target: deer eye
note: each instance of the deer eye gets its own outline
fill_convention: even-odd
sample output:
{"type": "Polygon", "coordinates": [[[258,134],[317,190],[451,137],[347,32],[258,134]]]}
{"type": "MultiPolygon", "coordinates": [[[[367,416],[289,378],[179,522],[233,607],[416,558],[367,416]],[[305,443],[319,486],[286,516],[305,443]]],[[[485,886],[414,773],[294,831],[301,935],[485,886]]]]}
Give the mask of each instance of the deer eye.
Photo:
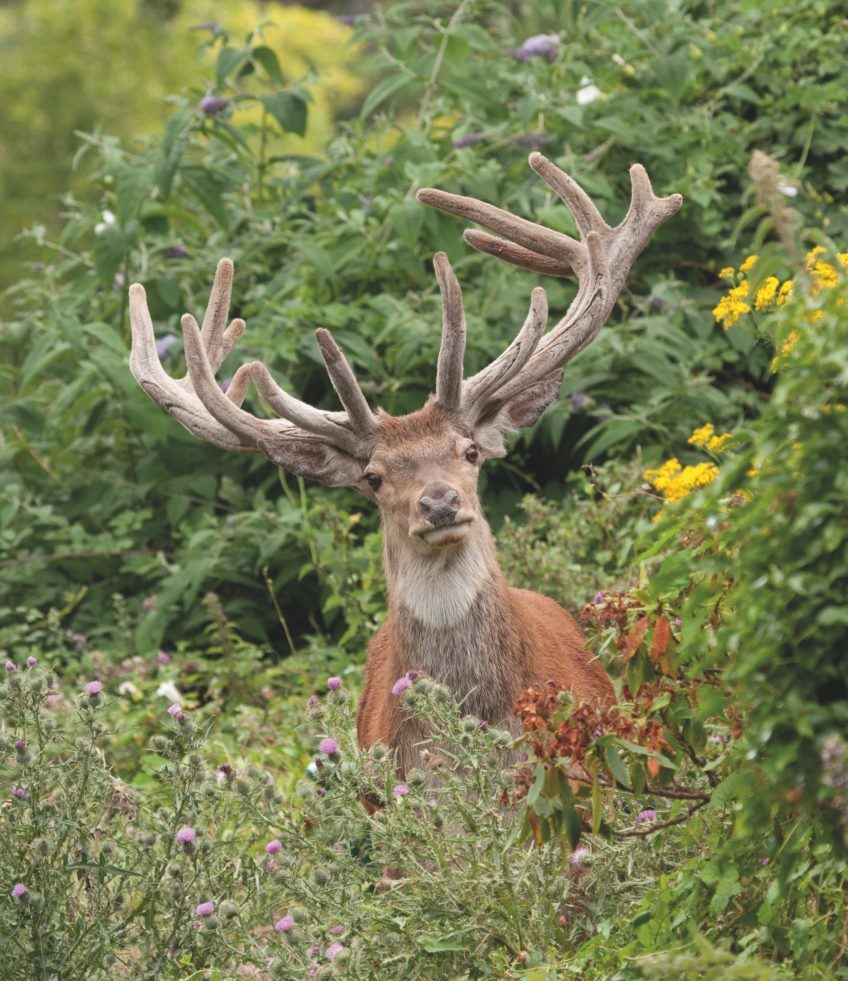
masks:
{"type": "Polygon", "coordinates": [[[477,462],[479,458],[479,452],[476,446],[472,444],[471,446],[466,449],[465,453],[465,457],[468,462],[473,464],[477,462]]]}
{"type": "Polygon", "coordinates": [[[382,477],[377,474],[372,472],[368,472],[363,475],[365,480],[375,493],[379,489],[382,483],[382,477]]]}

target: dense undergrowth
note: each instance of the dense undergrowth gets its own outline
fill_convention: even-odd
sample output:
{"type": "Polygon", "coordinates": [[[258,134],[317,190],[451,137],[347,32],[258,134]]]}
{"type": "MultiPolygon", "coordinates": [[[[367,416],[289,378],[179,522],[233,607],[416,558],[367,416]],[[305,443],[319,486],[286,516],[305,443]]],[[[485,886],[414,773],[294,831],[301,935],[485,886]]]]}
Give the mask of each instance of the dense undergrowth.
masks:
{"type": "MultiPolygon", "coordinates": [[[[0,331],[3,444],[0,448],[0,644],[4,651],[0,904],[8,977],[548,977],[836,978],[848,975],[845,865],[848,818],[845,508],[848,385],[843,132],[838,5],[808,3],[643,5],[635,14],[609,4],[400,4],[360,21],[361,68],[372,75],[359,118],[339,125],[321,155],[269,151],[274,133],[297,130],[312,109],[296,79],[280,78],[261,38],[215,33],[193,89],[179,93],[165,131],[129,147],[103,135],[84,139],[94,177],[86,193],[66,200],[63,230],[8,298],[17,312],[0,331]],[[567,231],[565,212],[525,168],[527,148],[541,148],[582,182],[611,221],[624,213],[628,164],[643,161],[659,193],[683,192],[687,203],[641,258],[609,327],[569,368],[561,399],[490,475],[486,497],[509,579],[553,596],[576,613],[619,688],[620,706],[602,715],[542,688],[522,697],[525,766],[502,775],[508,736],[482,729],[426,678],[400,696],[437,727],[427,767],[398,787],[384,754],[356,750],[349,715],[366,645],[385,612],[378,528],[364,503],[197,443],[140,392],[127,371],[126,285],[145,282],[167,369],[180,374],[179,313],[200,310],[218,257],[236,260],[235,312],[249,321],[240,359],[263,357],[287,389],[319,405],[334,405],[311,332],[329,326],[351,357],[372,401],[396,413],[418,408],[433,385],[440,308],[429,260],[442,247],[456,264],[469,316],[469,370],[500,349],[521,322],[534,277],[468,252],[457,223],[414,202],[423,184],[477,195],[567,231]],[[387,808],[370,818],[357,802],[363,788],[383,797],[387,808]],[[240,98],[270,98],[259,117],[237,115],[240,98]]],[[[572,286],[548,281],[552,309],[565,310],[572,286]]]]}

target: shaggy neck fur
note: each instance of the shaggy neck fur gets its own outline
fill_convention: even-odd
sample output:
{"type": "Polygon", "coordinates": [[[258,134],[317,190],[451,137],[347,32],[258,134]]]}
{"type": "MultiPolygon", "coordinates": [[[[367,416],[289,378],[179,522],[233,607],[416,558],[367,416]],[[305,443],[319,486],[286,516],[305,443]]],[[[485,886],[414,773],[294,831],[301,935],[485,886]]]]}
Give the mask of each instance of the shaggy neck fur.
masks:
{"type": "Polygon", "coordinates": [[[496,558],[493,537],[481,517],[467,541],[424,555],[386,534],[385,545],[389,613],[397,628],[399,645],[397,670],[399,676],[410,670],[419,670],[446,684],[458,699],[465,699],[462,710],[494,724],[510,717],[514,700],[522,686],[526,658],[504,579],[496,558]],[[512,651],[519,652],[519,658],[509,657],[512,651]]]}

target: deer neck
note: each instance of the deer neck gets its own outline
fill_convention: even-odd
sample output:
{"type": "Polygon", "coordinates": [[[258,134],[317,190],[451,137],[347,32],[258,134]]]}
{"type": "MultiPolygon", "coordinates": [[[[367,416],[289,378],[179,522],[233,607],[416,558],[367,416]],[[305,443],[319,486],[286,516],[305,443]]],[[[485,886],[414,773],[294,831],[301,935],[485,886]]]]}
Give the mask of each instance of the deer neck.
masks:
{"type": "Polygon", "coordinates": [[[396,628],[399,643],[396,655],[398,677],[410,670],[419,670],[446,684],[458,699],[465,699],[464,710],[494,723],[508,717],[524,676],[524,654],[520,631],[503,575],[497,560],[492,532],[481,516],[475,523],[474,533],[461,545],[426,554],[417,551],[401,539],[394,540],[388,530],[384,538],[389,614],[396,628]]]}

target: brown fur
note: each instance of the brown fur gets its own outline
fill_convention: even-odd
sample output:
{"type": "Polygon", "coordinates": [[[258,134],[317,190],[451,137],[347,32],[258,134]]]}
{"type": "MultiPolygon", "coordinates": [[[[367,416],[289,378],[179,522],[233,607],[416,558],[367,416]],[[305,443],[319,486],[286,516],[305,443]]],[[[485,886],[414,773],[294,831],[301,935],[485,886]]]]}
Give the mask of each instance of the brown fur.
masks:
{"type": "Polygon", "coordinates": [[[402,773],[417,763],[416,744],[426,735],[419,723],[408,720],[391,688],[408,671],[421,671],[446,684],[463,704],[463,711],[492,723],[514,728],[513,706],[518,695],[528,686],[552,680],[578,697],[608,703],[615,698],[611,682],[602,667],[586,650],[582,633],[573,618],[553,600],[531,591],[508,587],[498,564],[493,537],[483,517],[476,491],[478,468],[464,458],[473,438],[460,432],[446,412],[431,403],[421,411],[402,418],[383,417],[374,454],[367,468],[384,478],[377,497],[383,520],[389,615],[369,647],[364,688],[358,711],[358,739],[363,748],[381,742],[395,750],[402,773]],[[462,513],[471,516],[466,536],[435,548],[411,532],[421,518],[416,506],[422,490],[438,479],[460,494],[462,513]]]}

